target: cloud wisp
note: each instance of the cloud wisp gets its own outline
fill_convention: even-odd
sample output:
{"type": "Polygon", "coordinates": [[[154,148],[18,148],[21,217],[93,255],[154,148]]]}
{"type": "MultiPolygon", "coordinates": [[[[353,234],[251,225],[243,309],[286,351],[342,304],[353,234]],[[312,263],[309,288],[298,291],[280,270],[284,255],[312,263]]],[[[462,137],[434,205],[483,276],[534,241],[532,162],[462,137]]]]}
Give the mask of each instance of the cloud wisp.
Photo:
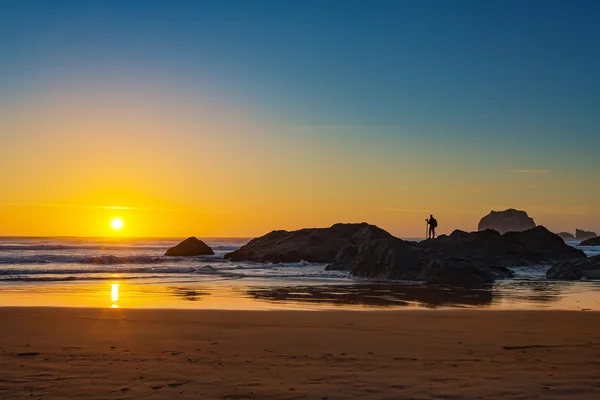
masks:
{"type": "Polygon", "coordinates": [[[507,171],[520,174],[542,174],[551,172],[550,170],[544,169],[512,169],[507,171]]]}

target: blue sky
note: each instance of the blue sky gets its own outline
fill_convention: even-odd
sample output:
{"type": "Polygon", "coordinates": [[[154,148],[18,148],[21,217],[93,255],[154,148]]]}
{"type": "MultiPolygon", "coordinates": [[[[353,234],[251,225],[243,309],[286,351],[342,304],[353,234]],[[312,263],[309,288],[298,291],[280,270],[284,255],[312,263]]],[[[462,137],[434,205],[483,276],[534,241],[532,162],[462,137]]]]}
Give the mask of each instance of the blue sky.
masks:
{"type": "Polygon", "coordinates": [[[395,125],[432,120],[477,129],[483,126],[511,127],[517,124],[530,128],[574,128],[583,136],[598,128],[594,114],[600,99],[600,55],[598,51],[600,4],[593,1],[370,1],[212,1],[96,1],[3,1],[0,16],[0,45],[3,49],[2,87],[19,86],[46,74],[70,74],[85,66],[96,65],[98,69],[133,68],[149,74],[165,74],[200,83],[208,81],[238,96],[243,96],[304,123],[326,124],[395,125]]]}
{"type": "Polygon", "coordinates": [[[24,1],[3,1],[0,19],[0,45],[4,50],[0,68],[2,87],[19,90],[55,75],[100,74],[125,73],[164,77],[216,91],[240,101],[255,104],[293,124],[372,127],[386,126],[389,135],[401,136],[406,131],[435,140],[448,135],[473,143],[508,140],[527,142],[556,157],[558,147],[586,153],[589,144],[575,145],[574,141],[589,141],[598,146],[600,123],[596,115],[600,100],[600,54],[598,50],[600,5],[593,1],[268,1],[99,1],[24,1]]]}

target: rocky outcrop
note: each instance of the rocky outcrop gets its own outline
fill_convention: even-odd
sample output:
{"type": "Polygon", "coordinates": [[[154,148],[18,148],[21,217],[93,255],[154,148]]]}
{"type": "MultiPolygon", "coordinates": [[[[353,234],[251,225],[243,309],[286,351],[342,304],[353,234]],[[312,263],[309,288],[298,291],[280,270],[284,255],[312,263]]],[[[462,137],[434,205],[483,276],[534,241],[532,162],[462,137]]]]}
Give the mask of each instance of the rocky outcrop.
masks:
{"type": "Polygon", "coordinates": [[[557,234],[560,237],[564,240],[575,240],[575,236],[572,234],[568,232],[561,232],[557,234]]]}
{"type": "Polygon", "coordinates": [[[326,268],[326,270],[350,270],[353,262],[357,255],[358,251],[358,245],[347,245],[339,251],[334,259],[326,268]]]}
{"type": "Polygon", "coordinates": [[[536,227],[534,220],[528,216],[527,212],[513,209],[509,209],[504,211],[492,211],[480,220],[478,227],[479,232],[488,229],[492,229],[502,234],[513,231],[524,231],[536,227]]]}
{"type": "Polygon", "coordinates": [[[544,226],[539,226],[524,232],[509,232],[503,235],[509,242],[522,246],[522,253],[515,257],[535,264],[548,264],[559,261],[572,258],[583,258],[586,256],[584,252],[575,248],[565,244],[561,238],[549,231],[544,226]]]}
{"type": "Polygon", "coordinates": [[[421,248],[415,245],[397,238],[388,238],[363,243],[359,248],[357,255],[351,267],[351,274],[356,276],[370,278],[394,280],[415,280],[420,274],[423,268],[435,255],[431,250],[421,248]]]}
{"type": "Polygon", "coordinates": [[[565,280],[579,280],[583,278],[590,279],[600,279],[600,255],[595,256],[584,259],[577,259],[564,261],[555,265],[547,271],[546,275],[548,279],[565,280]]]}
{"type": "Polygon", "coordinates": [[[194,237],[189,237],[180,243],[166,251],[165,256],[188,256],[209,255],[213,255],[214,253],[212,249],[202,241],[194,237]]]}
{"type": "MultiPolygon", "coordinates": [[[[431,260],[416,279],[431,284],[458,285],[476,285],[493,282],[495,278],[490,269],[486,268],[480,268],[471,261],[466,259],[454,258],[449,258],[445,259],[431,260]]],[[[510,271],[506,275],[511,276],[510,271]]]]}
{"type": "Polygon", "coordinates": [[[584,240],[578,245],[582,246],[600,246],[600,235],[599,237],[591,238],[584,240]]]}
{"type": "Polygon", "coordinates": [[[580,258],[586,256],[583,252],[565,244],[562,239],[542,226],[539,226],[529,230],[520,232],[508,232],[503,235],[491,229],[479,232],[472,232],[454,231],[450,236],[442,236],[434,240],[428,240],[421,243],[421,247],[435,249],[448,256],[467,258],[481,265],[500,265],[511,266],[546,263],[551,263],[571,258],[580,258]]]}
{"type": "Polygon", "coordinates": [[[247,261],[281,263],[291,263],[303,261],[322,263],[329,263],[333,261],[341,250],[349,246],[357,246],[367,241],[393,237],[391,234],[375,226],[364,223],[354,224],[336,224],[328,228],[311,228],[294,231],[273,231],[261,237],[254,239],[238,250],[225,255],[225,258],[234,261],[247,261]]]}
{"type": "Polygon", "coordinates": [[[248,261],[277,263],[306,261],[310,262],[329,263],[327,270],[348,270],[353,276],[383,280],[423,280],[428,283],[459,285],[481,284],[513,276],[513,272],[506,267],[539,264],[552,264],[571,259],[582,259],[586,257],[582,251],[569,246],[557,235],[540,226],[524,231],[511,231],[503,234],[491,229],[475,232],[455,231],[451,234],[420,242],[408,242],[394,237],[384,230],[372,225],[362,224],[337,224],[327,228],[312,228],[289,232],[285,231],[274,231],[264,236],[254,239],[237,251],[227,254],[224,258],[236,261],[248,261]]]}
{"type": "Polygon", "coordinates": [[[431,281],[448,281],[446,273],[437,272],[455,270],[459,276],[473,275],[469,272],[474,270],[466,264],[470,263],[483,271],[468,278],[468,282],[481,280],[511,277],[513,273],[505,267],[538,264],[552,264],[564,260],[585,258],[585,254],[581,251],[565,244],[563,240],[541,226],[523,232],[509,232],[503,235],[493,230],[474,232],[455,231],[449,236],[443,235],[436,239],[427,240],[416,244],[409,243],[396,238],[371,241],[361,245],[351,268],[351,273],[356,276],[383,279],[391,279],[414,280],[427,277],[442,276],[442,278],[427,278],[431,281]],[[432,273],[425,273],[428,269],[432,273]]]}
{"type": "Polygon", "coordinates": [[[584,240],[597,237],[599,235],[594,232],[576,229],[576,231],[575,238],[578,240],[584,240]]]}

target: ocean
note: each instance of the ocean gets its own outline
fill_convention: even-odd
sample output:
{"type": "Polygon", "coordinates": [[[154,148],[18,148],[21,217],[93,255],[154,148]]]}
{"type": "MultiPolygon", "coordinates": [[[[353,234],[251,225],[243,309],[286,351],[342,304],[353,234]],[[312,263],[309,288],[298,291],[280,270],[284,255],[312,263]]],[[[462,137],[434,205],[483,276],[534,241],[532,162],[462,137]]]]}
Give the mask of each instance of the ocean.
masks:
{"type": "MultiPolygon", "coordinates": [[[[225,238],[203,239],[215,251],[215,255],[186,258],[163,257],[165,250],[182,239],[45,238],[3,237],[0,241],[0,306],[55,306],[165,308],[268,309],[350,309],[475,307],[499,309],[600,309],[600,282],[558,282],[545,280],[546,266],[515,267],[516,278],[477,288],[437,287],[414,282],[376,282],[355,278],[342,271],[325,271],[325,264],[306,263],[272,264],[226,261],[223,256],[248,242],[249,238],[225,238]]],[[[600,247],[581,248],[589,255],[600,254],[600,247]]]]}

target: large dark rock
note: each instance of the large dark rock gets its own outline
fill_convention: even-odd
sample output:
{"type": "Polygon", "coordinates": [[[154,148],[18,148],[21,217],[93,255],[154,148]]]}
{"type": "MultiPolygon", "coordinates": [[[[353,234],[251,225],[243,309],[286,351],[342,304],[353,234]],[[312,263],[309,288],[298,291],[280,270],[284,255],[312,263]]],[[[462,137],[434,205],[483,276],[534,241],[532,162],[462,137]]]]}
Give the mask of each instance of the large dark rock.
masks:
{"type": "Polygon", "coordinates": [[[522,211],[513,209],[509,209],[504,211],[492,211],[486,216],[481,219],[478,226],[478,230],[481,231],[488,229],[492,229],[502,234],[507,232],[516,231],[524,231],[535,227],[536,225],[533,219],[529,217],[525,211],[522,211]]]}
{"type": "Polygon", "coordinates": [[[584,240],[578,245],[582,246],[600,246],[600,235],[599,237],[591,238],[584,240]]]}
{"type": "Polygon", "coordinates": [[[594,232],[576,229],[576,231],[575,238],[578,240],[584,240],[596,237],[599,235],[594,232]]]}
{"type": "Polygon", "coordinates": [[[363,243],[359,248],[357,255],[352,265],[351,274],[362,277],[393,280],[415,280],[419,275],[424,267],[434,254],[432,251],[418,247],[410,243],[397,238],[386,238],[363,243]]]}
{"type": "Polygon", "coordinates": [[[565,280],[579,280],[583,278],[590,279],[600,279],[600,255],[595,256],[584,259],[577,259],[564,261],[557,264],[548,270],[546,275],[548,279],[565,280]]]}
{"type": "Polygon", "coordinates": [[[297,262],[301,261],[331,263],[327,268],[331,270],[349,270],[353,276],[386,280],[424,280],[429,283],[460,284],[478,284],[513,276],[513,272],[506,267],[536,264],[551,264],[570,259],[581,259],[586,257],[582,251],[569,246],[558,236],[541,226],[521,232],[508,232],[503,235],[492,229],[475,232],[455,231],[451,234],[420,242],[408,242],[394,237],[374,225],[362,224],[336,224],[329,228],[314,228],[295,231],[274,231],[264,236],[254,239],[237,251],[227,254],[225,258],[236,261],[277,262],[297,262]]]}
{"type": "Polygon", "coordinates": [[[586,256],[584,252],[575,248],[565,244],[561,238],[549,231],[542,225],[524,232],[509,232],[502,236],[511,242],[522,246],[522,252],[516,256],[531,263],[546,264],[572,258],[583,258],[586,256]]]}
{"type": "Polygon", "coordinates": [[[448,258],[444,259],[438,259],[430,261],[417,278],[417,280],[421,280],[431,284],[460,285],[475,285],[494,282],[494,277],[489,269],[476,266],[472,261],[466,259],[454,258],[448,258]]]}
{"type": "Polygon", "coordinates": [[[571,233],[567,232],[561,232],[557,234],[560,237],[564,240],[575,240],[575,236],[571,233]]]}
{"type": "Polygon", "coordinates": [[[350,270],[358,252],[358,245],[347,245],[339,251],[334,259],[326,268],[326,270],[350,270]]]}
{"type": "Polygon", "coordinates": [[[165,256],[188,256],[209,255],[213,255],[214,253],[212,249],[202,241],[194,237],[189,237],[174,247],[170,248],[166,251],[165,256]]]}
{"type": "Polygon", "coordinates": [[[490,276],[494,279],[510,277],[513,273],[505,267],[538,264],[552,264],[563,260],[585,258],[585,254],[581,251],[565,244],[563,240],[541,225],[528,231],[518,232],[509,232],[503,235],[491,229],[479,232],[469,232],[455,231],[449,236],[443,235],[438,238],[424,241],[416,244],[406,242],[396,238],[379,240],[364,243],[359,247],[357,256],[352,265],[351,273],[356,276],[372,278],[413,280],[432,275],[422,275],[429,265],[435,271],[441,268],[445,271],[455,269],[460,276],[464,276],[467,261],[482,270],[479,278],[471,277],[466,280],[479,280],[486,276],[490,276]],[[432,264],[435,260],[439,264],[432,264]]]}
{"type": "Polygon", "coordinates": [[[484,231],[467,233],[462,231],[454,231],[450,236],[441,236],[437,239],[423,241],[418,246],[437,250],[448,256],[467,258],[481,265],[496,265],[513,266],[544,263],[552,263],[571,258],[581,258],[585,256],[583,252],[565,244],[562,239],[542,226],[539,226],[529,230],[520,232],[508,232],[503,235],[494,230],[489,229],[484,231]]]}
{"type": "Polygon", "coordinates": [[[340,250],[350,245],[358,246],[365,241],[394,237],[391,234],[375,226],[364,223],[354,224],[336,224],[328,228],[309,228],[290,232],[286,231],[273,231],[261,237],[253,239],[239,250],[226,254],[225,258],[234,261],[249,261],[279,263],[285,262],[290,263],[303,261],[323,263],[328,263],[333,261],[340,250]]]}

